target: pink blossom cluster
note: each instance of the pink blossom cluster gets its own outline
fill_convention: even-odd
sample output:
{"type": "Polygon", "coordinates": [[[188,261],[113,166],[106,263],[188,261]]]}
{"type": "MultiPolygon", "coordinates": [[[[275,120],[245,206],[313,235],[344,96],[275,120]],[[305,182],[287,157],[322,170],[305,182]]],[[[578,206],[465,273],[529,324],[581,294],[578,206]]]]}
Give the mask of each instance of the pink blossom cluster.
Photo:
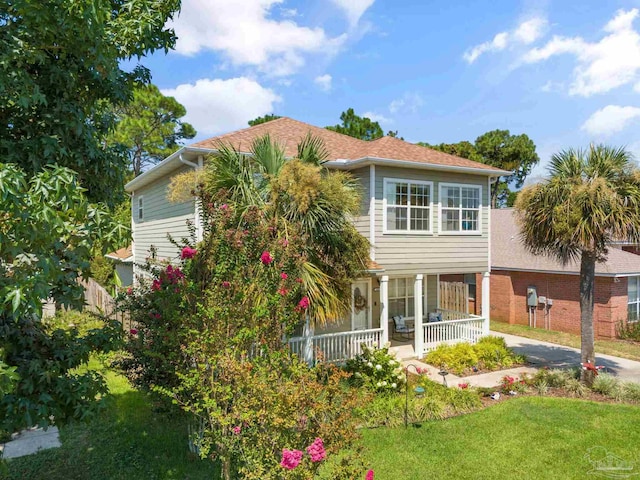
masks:
{"type": "Polygon", "coordinates": [[[286,469],[291,470],[295,469],[301,461],[303,456],[303,452],[299,450],[295,450],[283,449],[282,452],[282,459],[280,465],[286,469]]]}
{"type": "Polygon", "coordinates": [[[264,265],[268,265],[272,263],[274,260],[269,251],[263,251],[263,253],[261,255],[260,260],[264,265]]]}
{"type": "Polygon", "coordinates": [[[181,259],[185,260],[186,259],[192,259],[197,254],[197,250],[188,246],[186,246],[182,249],[181,254],[181,259]]]}
{"type": "Polygon", "coordinates": [[[322,439],[318,437],[314,441],[314,442],[305,449],[311,458],[312,462],[318,462],[323,460],[326,456],[326,451],[325,451],[322,439]]]}
{"type": "Polygon", "coordinates": [[[300,311],[308,309],[310,305],[310,301],[308,297],[307,296],[303,296],[301,300],[298,303],[296,310],[300,311]]]}

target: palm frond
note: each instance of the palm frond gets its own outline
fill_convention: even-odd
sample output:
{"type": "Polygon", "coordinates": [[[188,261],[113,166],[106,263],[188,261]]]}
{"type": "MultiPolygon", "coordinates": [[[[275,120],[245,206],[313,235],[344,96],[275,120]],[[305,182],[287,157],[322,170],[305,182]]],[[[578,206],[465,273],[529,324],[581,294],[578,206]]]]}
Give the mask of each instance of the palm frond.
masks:
{"type": "Polygon", "coordinates": [[[316,165],[320,165],[327,161],[329,157],[329,152],[323,140],[308,133],[302,141],[297,145],[297,158],[306,163],[310,163],[316,165]]]}
{"type": "Polygon", "coordinates": [[[274,176],[278,175],[286,161],[285,157],[284,150],[278,143],[272,140],[269,133],[253,140],[251,148],[253,159],[260,173],[266,176],[274,176]]]}

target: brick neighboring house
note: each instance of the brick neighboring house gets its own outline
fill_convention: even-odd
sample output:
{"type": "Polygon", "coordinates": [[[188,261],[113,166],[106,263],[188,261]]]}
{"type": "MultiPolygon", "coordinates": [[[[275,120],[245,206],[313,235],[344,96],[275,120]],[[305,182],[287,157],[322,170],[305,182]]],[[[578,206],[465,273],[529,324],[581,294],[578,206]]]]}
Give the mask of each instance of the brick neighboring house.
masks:
{"type": "MultiPolygon", "coordinates": [[[[491,219],[492,242],[491,249],[491,319],[514,324],[531,325],[535,313],[536,327],[580,334],[579,276],[580,262],[571,262],[567,265],[546,256],[535,256],[527,251],[521,241],[513,210],[509,209],[492,210],[491,219]],[[536,307],[527,307],[527,296],[529,287],[535,287],[538,299],[536,307]],[[552,300],[552,305],[542,301],[541,297],[552,300]]],[[[609,250],[607,262],[596,264],[594,320],[595,336],[603,338],[616,337],[616,327],[620,321],[635,320],[639,319],[640,299],[640,256],[623,249],[623,245],[613,245],[609,250]]]]}

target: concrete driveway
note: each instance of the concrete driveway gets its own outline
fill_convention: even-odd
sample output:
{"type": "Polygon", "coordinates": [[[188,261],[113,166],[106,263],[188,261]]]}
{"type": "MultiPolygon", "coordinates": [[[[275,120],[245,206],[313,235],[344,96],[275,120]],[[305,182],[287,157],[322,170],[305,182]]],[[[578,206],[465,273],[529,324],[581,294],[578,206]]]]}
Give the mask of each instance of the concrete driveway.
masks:
{"type": "MultiPolygon", "coordinates": [[[[503,337],[509,347],[513,349],[516,353],[525,355],[533,367],[568,368],[580,366],[580,350],[542,341],[492,331],[490,334],[503,337]]],[[[625,381],[632,381],[640,383],[640,362],[603,354],[596,354],[596,365],[606,367],[605,371],[614,375],[625,381]]]]}

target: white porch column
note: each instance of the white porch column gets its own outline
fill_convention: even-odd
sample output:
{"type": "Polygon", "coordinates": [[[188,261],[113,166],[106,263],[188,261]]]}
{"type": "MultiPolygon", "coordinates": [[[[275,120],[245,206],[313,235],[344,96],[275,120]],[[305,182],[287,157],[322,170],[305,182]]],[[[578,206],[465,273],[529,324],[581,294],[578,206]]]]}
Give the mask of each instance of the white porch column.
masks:
{"type": "Polygon", "coordinates": [[[313,346],[313,338],[314,330],[311,324],[309,315],[306,316],[305,324],[303,328],[303,336],[305,340],[303,350],[303,357],[306,362],[312,367],[314,358],[313,346]]]}
{"type": "Polygon", "coordinates": [[[423,318],[423,274],[417,274],[414,283],[414,318],[415,318],[414,322],[415,354],[420,360],[424,354],[424,336],[422,324],[423,318]]]}
{"type": "Polygon", "coordinates": [[[483,325],[483,335],[489,335],[490,305],[490,272],[484,272],[482,280],[482,295],[481,314],[484,320],[483,325]]]}
{"type": "Polygon", "coordinates": [[[386,275],[380,277],[380,326],[382,329],[382,337],[381,342],[383,347],[389,340],[388,303],[388,283],[389,277],[386,275]]]}

